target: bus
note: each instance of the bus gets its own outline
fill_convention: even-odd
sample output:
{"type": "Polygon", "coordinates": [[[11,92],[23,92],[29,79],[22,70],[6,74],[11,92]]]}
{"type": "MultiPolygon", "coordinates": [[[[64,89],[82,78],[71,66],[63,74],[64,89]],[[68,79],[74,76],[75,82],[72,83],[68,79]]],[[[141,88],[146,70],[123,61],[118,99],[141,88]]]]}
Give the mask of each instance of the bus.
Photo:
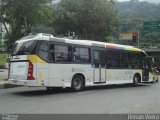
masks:
{"type": "Polygon", "coordinates": [[[9,83],[18,85],[22,85],[36,87],[46,87],[48,91],[57,87],[66,88],[70,87],[74,91],[79,91],[83,88],[87,86],[94,86],[114,84],[119,84],[132,83],[136,85],[143,82],[149,82],[158,81],[158,75],[154,71],[150,58],[145,52],[140,49],[131,46],[100,42],[88,40],[74,40],[66,38],[60,38],[47,34],[40,33],[36,35],[27,36],[15,42],[15,47],[11,56],[10,62],[9,75],[9,83]]]}

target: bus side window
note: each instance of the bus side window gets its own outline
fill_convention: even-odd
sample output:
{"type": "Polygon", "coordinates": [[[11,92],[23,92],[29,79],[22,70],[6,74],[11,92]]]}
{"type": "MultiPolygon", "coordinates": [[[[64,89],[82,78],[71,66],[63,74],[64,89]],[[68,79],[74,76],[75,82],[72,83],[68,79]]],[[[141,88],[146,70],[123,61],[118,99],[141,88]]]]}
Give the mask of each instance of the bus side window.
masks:
{"type": "Polygon", "coordinates": [[[54,62],[55,60],[55,56],[54,45],[52,44],[50,45],[50,49],[49,56],[50,62],[54,62]]]}
{"type": "Polygon", "coordinates": [[[41,42],[39,45],[38,53],[39,57],[43,59],[44,61],[48,61],[49,60],[48,53],[49,49],[48,44],[47,42],[41,42]]]}
{"type": "Polygon", "coordinates": [[[73,52],[73,59],[75,62],[79,62],[86,63],[90,62],[90,52],[89,48],[86,48],[74,47],[73,52]]]}
{"type": "Polygon", "coordinates": [[[68,62],[72,62],[72,47],[70,46],[68,46],[68,62]]]}
{"type": "Polygon", "coordinates": [[[120,55],[119,51],[114,51],[110,50],[107,52],[108,60],[107,58],[108,65],[107,63],[108,67],[109,68],[113,69],[120,68],[120,55]]]}
{"type": "Polygon", "coordinates": [[[50,61],[53,62],[71,62],[72,60],[72,47],[64,45],[57,45],[51,44],[50,47],[50,61]]]}
{"type": "Polygon", "coordinates": [[[120,64],[122,69],[124,69],[131,68],[130,63],[130,54],[127,52],[121,52],[120,56],[121,54],[120,60],[120,64]]]}
{"type": "Polygon", "coordinates": [[[132,63],[132,68],[135,69],[141,68],[141,64],[139,63],[141,63],[140,59],[141,61],[140,57],[141,59],[141,54],[139,53],[132,53],[132,61],[131,59],[132,63]]]}

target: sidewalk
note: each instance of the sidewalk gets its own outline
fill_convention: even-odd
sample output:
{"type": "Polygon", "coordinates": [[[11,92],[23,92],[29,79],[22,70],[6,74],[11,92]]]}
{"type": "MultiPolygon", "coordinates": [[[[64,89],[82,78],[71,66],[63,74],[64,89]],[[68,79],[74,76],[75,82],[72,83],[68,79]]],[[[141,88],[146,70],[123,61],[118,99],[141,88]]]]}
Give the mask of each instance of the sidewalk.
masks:
{"type": "Polygon", "coordinates": [[[0,81],[3,81],[8,79],[8,69],[0,69],[0,81]]]}
{"type": "Polygon", "coordinates": [[[8,76],[8,69],[0,69],[0,89],[3,89],[6,84],[8,84],[8,80],[7,82],[8,76]]]}
{"type": "Polygon", "coordinates": [[[0,90],[3,89],[11,88],[16,87],[20,87],[20,85],[17,85],[9,84],[7,78],[8,80],[8,69],[0,69],[0,90]]]}

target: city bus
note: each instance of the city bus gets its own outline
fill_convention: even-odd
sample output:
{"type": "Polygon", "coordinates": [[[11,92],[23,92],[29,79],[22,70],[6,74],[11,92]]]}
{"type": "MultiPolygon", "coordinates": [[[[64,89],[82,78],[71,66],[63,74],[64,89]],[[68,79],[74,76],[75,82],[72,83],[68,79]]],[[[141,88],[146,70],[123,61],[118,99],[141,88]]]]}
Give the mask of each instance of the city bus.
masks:
{"type": "Polygon", "coordinates": [[[87,40],[76,40],[65,38],[61,38],[55,37],[51,35],[41,33],[36,35],[27,36],[15,42],[15,47],[11,56],[10,62],[9,75],[9,83],[18,85],[22,85],[36,87],[46,87],[48,91],[56,87],[67,88],[72,88],[73,91],[79,91],[83,88],[87,86],[94,86],[114,84],[121,84],[132,83],[136,85],[143,82],[149,82],[158,81],[158,76],[155,72],[150,59],[145,52],[140,49],[136,48],[132,46],[122,45],[102,42],[87,40]]]}

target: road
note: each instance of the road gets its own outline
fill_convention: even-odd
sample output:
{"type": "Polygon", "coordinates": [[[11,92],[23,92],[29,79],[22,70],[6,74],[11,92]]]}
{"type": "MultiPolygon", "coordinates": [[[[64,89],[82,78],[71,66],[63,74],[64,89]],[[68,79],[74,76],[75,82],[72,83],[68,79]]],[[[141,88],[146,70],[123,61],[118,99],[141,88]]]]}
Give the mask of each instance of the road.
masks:
{"type": "Polygon", "coordinates": [[[0,113],[23,113],[32,114],[47,113],[51,114],[55,113],[62,114],[102,114],[106,113],[110,114],[115,113],[113,114],[119,113],[117,114],[124,113],[160,113],[160,83],[154,83],[156,84],[142,85],[135,87],[130,86],[132,85],[117,85],[98,87],[93,87],[87,88],[80,92],[70,92],[70,90],[61,90],[53,92],[48,92],[43,88],[21,87],[16,88],[4,89],[0,90],[0,113]]]}

